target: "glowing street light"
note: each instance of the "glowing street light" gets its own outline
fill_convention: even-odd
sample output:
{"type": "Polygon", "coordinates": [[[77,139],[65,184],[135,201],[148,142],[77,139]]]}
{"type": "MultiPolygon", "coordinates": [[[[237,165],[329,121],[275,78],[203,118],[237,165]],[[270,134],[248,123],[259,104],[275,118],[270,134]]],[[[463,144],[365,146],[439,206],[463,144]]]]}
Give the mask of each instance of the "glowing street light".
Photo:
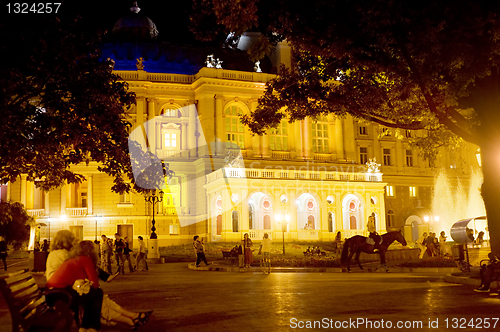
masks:
{"type": "Polygon", "coordinates": [[[285,243],[284,234],[287,228],[287,225],[290,220],[290,216],[287,212],[284,216],[278,213],[275,216],[276,219],[278,223],[280,223],[282,227],[283,241],[283,255],[285,255],[285,243]]]}

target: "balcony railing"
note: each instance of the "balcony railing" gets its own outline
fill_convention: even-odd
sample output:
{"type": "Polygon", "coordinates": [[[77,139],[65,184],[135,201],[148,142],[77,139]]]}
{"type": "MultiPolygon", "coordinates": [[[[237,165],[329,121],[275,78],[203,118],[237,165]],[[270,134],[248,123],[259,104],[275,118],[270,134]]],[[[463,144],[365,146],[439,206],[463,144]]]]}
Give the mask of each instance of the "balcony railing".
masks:
{"type": "Polygon", "coordinates": [[[299,240],[318,240],[319,238],[319,230],[318,230],[312,229],[314,230],[299,230],[297,231],[299,240]]]}
{"type": "Polygon", "coordinates": [[[225,167],[225,168],[218,170],[207,175],[207,181],[210,183],[218,179],[225,178],[269,179],[309,180],[318,181],[367,182],[382,182],[382,173],[348,172],[350,171],[331,171],[327,170],[321,171],[316,171],[298,170],[292,169],[288,170],[276,169],[239,168],[238,168],[225,167]]]}
{"type": "Polygon", "coordinates": [[[45,215],[45,209],[28,209],[27,212],[29,216],[34,217],[41,217],[45,215]]]}
{"type": "Polygon", "coordinates": [[[80,208],[66,208],[66,214],[69,216],[86,216],[88,211],[87,207],[82,207],[80,208]]]}

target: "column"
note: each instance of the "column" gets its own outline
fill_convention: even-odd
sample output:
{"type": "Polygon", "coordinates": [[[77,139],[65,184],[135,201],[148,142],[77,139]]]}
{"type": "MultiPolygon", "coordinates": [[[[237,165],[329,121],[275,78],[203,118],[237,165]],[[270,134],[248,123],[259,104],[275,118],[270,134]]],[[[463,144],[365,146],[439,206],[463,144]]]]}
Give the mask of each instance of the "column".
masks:
{"type": "Polygon", "coordinates": [[[208,94],[200,97],[198,101],[198,113],[201,126],[198,130],[200,134],[198,143],[199,149],[199,155],[200,157],[214,152],[208,150],[207,144],[210,144],[216,141],[215,130],[215,108],[214,95],[208,94]]]}
{"type": "Polygon", "coordinates": [[[304,148],[303,151],[303,155],[304,159],[308,160],[313,159],[312,150],[312,139],[310,129],[311,131],[311,124],[310,119],[311,118],[307,117],[302,121],[303,135],[303,144],[304,148]]]}
{"type": "MultiPolygon", "coordinates": [[[[150,150],[154,155],[156,151],[156,121],[150,121],[152,122],[148,122],[147,133],[150,150]]],[[[148,97],[147,101],[148,105],[148,121],[149,121],[155,118],[155,104],[153,99],[148,97]]]]}
{"type": "Polygon", "coordinates": [[[224,140],[224,127],[223,106],[223,101],[222,96],[219,94],[214,96],[215,102],[215,141],[218,142],[223,142],[224,140]]]}
{"type": "Polygon", "coordinates": [[[344,136],[343,119],[339,117],[338,116],[335,120],[335,140],[337,156],[337,160],[345,160],[344,143],[344,136]]]}
{"type": "Polygon", "coordinates": [[[20,200],[23,205],[26,206],[27,202],[27,175],[23,174],[22,173],[21,177],[20,200]]]}
{"type": "Polygon", "coordinates": [[[142,125],[144,121],[144,117],[145,101],[143,97],[139,97],[141,98],[137,98],[135,107],[136,115],[136,124],[133,125],[133,129],[134,128],[138,125],[142,125]]]}
{"type": "Polygon", "coordinates": [[[87,215],[93,215],[93,176],[91,175],[89,175],[85,178],[87,178],[88,189],[87,196],[87,201],[88,199],[87,206],[87,215]]]}
{"type": "Polygon", "coordinates": [[[69,185],[65,184],[60,187],[61,193],[61,197],[60,204],[61,206],[60,215],[65,215],[66,213],[66,205],[67,187],[69,185]]]}
{"type": "MultiPolygon", "coordinates": [[[[195,136],[197,119],[196,104],[195,106],[194,101],[192,101],[188,107],[188,116],[189,116],[187,128],[187,149],[191,150],[196,148],[196,138],[195,136]]],[[[196,152],[194,151],[195,152],[191,152],[191,156],[192,155],[196,152]]]]}
{"type": "Polygon", "coordinates": [[[355,149],[356,144],[355,135],[354,137],[355,131],[353,122],[353,118],[349,115],[344,121],[345,130],[344,134],[345,140],[344,146],[345,150],[345,157],[348,161],[352,161],[356,160],[356,147],[355,149]]]}
{"type": "Polygon", "coordinates": [[[270,151],[269,147],[270,143],[269,133],[267,132],[261,136],[260,137],[260,143],[262,151],[262,158],[269,158],[270,156],[270,151]]]}
{"type": "Polygon", "coordinates": [[[50,217],[50,205],[49,196],[50,198],[49,192],[44,192],[45,197],[44,202],[44,215],[50,217]]]}

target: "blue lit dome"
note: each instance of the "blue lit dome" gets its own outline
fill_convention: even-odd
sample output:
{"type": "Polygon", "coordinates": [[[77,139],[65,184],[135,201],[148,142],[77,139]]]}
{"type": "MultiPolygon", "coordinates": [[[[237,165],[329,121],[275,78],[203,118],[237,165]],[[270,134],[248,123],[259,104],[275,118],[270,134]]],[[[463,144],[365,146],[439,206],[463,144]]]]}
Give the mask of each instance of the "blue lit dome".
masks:
{"type": "Polygon", "coordinates": [[[140,9],[135,1],[130,9],[131,12],[127,15],[119,19],[115,24],[112,30],[114,37],[118,39],[124,39],[128,40],[132,39],[141,40],[151,40],[156,39],[158,35],[158,31],[154,22],[146,16],[139,14],[140,9]]]}

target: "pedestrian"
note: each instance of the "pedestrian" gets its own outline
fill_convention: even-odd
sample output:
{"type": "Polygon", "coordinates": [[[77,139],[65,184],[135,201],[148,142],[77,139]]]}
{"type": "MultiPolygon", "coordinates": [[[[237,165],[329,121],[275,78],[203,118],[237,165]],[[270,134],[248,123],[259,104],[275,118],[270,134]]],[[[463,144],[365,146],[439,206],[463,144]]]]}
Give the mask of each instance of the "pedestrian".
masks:
{"type": "Polygon", "coordinates": [[[244,263],[245,267],[250,267],[251,263],[253,263],[253,258],[252,249],[253,245],[252,241],[249,237],[249,233],[245,233],[242,245],[243,245],[244,257],[245,258],[244,263]]]}
{"type": "Polygon", "coordinates": [[[443,256],[451,256],[451,250],[450,246],[446,243],[447,236],[446,238],[445,231],[441,231],[440,233],[439,240],[439,245],[440,255],[443,256]]]}
{"type": "Polygon", "coordinates": [[[143,240],[143,238],[142,236],[138,236],[138,242],[139,246],[138,253],[136,259],[136,265],[135,270],[137,270],[139,269],[139,265],[142,261],[144,263],[143,266],[144,264],[142,271],[147,271],[148,269],[148,267],[146,257],[146,246],[143,240]]]}
{"type": "Polygon", "coordinates": [[[41,251],[44,252],[48,252],[49,248],[49,245],[47,239],[44,239],[41,247],[41,251]]]}
{"type": "Polygon", "coordinates": [[[340,256],[342,243],[341,237],[341,233],[342,232],[338,231],[335,238],[333,244],[333,248],[334,254],[336,257],[338,253],[340,256]]]}
{"type": "Polygon", "coordinates": [[[7,266],[6,259],[8,254],[7,252],[8,250],[7,243],[4,237],[2,236],[0,236],[0,257],[4,265],[4,270],[7,271],[7,266]]]}
{"type": "Polygon", "coordinates": [[[431,257],[435,256],[435,240],[434,242],[435,237],[434,235],[435,233],[430,232],[428,237],[427,238],[426,242],[427,252],[428,256],[431,257]]]}
{"type": "Polygon", "coordinates": [[[101,269],[108,273],[108,274],[112,274],[111,264],[112,250],[108,240],[107,236],[103,234],[101,237],[102,238],[100,250],[101,252],[101,269]]]}
{"type": "Polygon", "coordinates": [[[264,268],[264,274],[269,274],[271,269],[271,255],[270,257],[271,249],[271,240],[266,232],[264,235],[261,245],[260,243],[259,255],[262,255],[262,259],[261,261],[264,268]]]}
{"type": "Polygon", "coordinates": [[[206,264],[204,265],[209,265],[205,256],[204,246],[203,242],[203,238],[202,237],[200,242],[199,237],[200,236],[196,235],[193,238],[194,242],[193,243],[193,247],[195,251],[197,258],[196,263],[196,267],[200,267],[199,266],[202,260],[206,264]]]}
{"type": "Polygon", "coordinates": [[[118,268],[118,272],[119,272],[124,275],[124,262],[123,251],[125,247],[125,244],[119,233],[115,233],[115,239],[114,243],[115,257],[118,268]]]}
{"type": "Polygon", "coordinates": [[[134,269],[131,262],[130,255],[133,250],[129,248],[129,242],[128,237],[125,237],[124,240],[125,247],[123,249],[123,253],[124,265],[128,260],[128,264],[130,273],[134,272],[134,269]]]}
{"type": "Polygon", "coordinates": [[[422,259],[427,249],[427,234],[428,236],[427,232],[424,232],[423,234],[416,242],[420,250],[420,254],[419,258],[422,259]]]}
{"type": "Polygon", "coordinates": [[[487,255],[490,260],[489,265],[483,264],[480,271],[481,283],[479,287],[473,291],[480,292],[490,292],[490,286],[492,281],[493,281],[496,275],[497,278],[499,273],[500,267],[500,260],[491,252],[487,255]]]}

